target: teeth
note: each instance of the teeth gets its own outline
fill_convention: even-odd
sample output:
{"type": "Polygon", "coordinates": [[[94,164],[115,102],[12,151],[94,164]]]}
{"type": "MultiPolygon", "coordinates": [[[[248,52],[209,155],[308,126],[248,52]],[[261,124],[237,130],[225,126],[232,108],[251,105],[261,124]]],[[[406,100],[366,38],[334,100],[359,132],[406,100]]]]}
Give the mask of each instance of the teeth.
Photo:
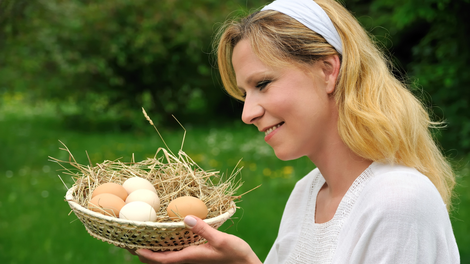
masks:
{"type": "Polygon", "coordinates": [[[265,136],[266,136],[276,129],[282,125],[280,124],[277,125],[270,128],[266,131],[265,132],[265,136]]]}

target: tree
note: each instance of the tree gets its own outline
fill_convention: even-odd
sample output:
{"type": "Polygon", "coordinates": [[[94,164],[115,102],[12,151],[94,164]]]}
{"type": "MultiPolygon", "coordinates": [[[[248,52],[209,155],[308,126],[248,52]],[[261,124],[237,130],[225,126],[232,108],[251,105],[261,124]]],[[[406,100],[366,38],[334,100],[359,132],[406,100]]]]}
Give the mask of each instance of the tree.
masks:
{"type": "Polygon", "coordinates": [[[210,60],[211,42],[215,26],[223,21],[229,12],[238,8],[238,3],[213,0],[189,1],[112,0],[94,1],[76,1],[46,0],[28,4],[25,11],[26,20],[20,25],[23,33],[12,39],[10,46],[15,55],[9,54],[9,64],[16,69],[26,69],[32,81],[25,83],[13,76],[13,90],[21,87],[33,97],[52,99],[65,104],[71,102],[77,107],[74,115],[68,115],[68,119],[75,123],[85,120],[88,125],[92,123],[103,123],[102,117],[113,116],[132,121],[134,113],[140,113],[140,107],[145,106],[157,122],[167,120],[173,113],[180,119],[200,117],[214,117],[217,113],[230,112],[232,109],[222,108],[227,104],[229,97],[213,89],[221,89],[218,77],[210,60]]]}
{"type": "Polygon", "coordinates": [[[380,44],[392,58],[396,67],[395,72],[398,77],[409,84],[414,93],[421,98],[433,114],[433,119],[437,121],[444,121],[447,125],[437,136],[443,147],[447,150],[458,150],[457,155],[462,155],[470,151],[470,77],[469,73],[470,50],[470,40],[467,36],[470,32],[470,0],[383,0],[369,1],[351,0],[346,2],[346,6],[353,10],[363,25],[370,30],[380,44]]]}
{"type": "MultiPolygon", "coordinates": [[[[211,43],[218,25],[234,14],[233,10],[249,10],[270,2],[266,0],[234,0],[230,1],[208,0],[191,1],[177,0],[103,0],[97,1],[73,0],[3,1],[0,19],[0,92],[20,92],[35,100],[50,99],[75,108],[59,108],[69,123],[100,128],[118,124],[122,127],[134,125],[133,120],[141,120],[140,107],[144,105],[156,122],[164,122],[174,114],[180,121],[201,123],[205,120],[230,116],[239,118],[241,104],[232,101],[223,91],[211,55],[211,43]]],[[[462,154],[470,149],[470,75],[466,74],[470,69],[469,39],[470,25],[470,0],[343,0],[345,5],[371,33],[393,60],[395,65],[394,73],[411,87],[433,113],[434,120],[444,120],[448,126],[436,135],[446,150],[457,149],[462,154]]]]}

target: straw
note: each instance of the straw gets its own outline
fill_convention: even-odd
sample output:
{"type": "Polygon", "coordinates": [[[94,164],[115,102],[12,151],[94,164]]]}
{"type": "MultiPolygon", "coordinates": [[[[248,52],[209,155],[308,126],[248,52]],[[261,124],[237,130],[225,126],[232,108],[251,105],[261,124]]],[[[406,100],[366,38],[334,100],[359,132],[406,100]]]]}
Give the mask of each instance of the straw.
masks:
{"type": "MultiPolygon", "coordinates": [[[[114,160],[107,160],[93,165],[87,154],[89,164],[84,165],[77,162],[69,148],[63,142],[59,141],[63,146],[62,150],[66,151],[69,157],[68,161],[60,160],[49,156],[51,161],[58,163],[63,168],[63,173],[72,176],[75,188],[74,199],[80,205],[87,208],[93,191],[97,186],[109,182],[123,184],[128,178],[139,177],[146,179],[152,183],[156,189],[161,201],[160,209],[157,213],[157,222],[163,222],[180,221],[181,219],[171,220],[167,214],[166,208],[171,201],[182,196],[191,196],[201,199],[206,205],[209,211],[207,218],[214,217],[223,213],[230,209],[232,202],[242,196],[233,196],[243,184],[239,176],[241,168],[237,165],[230,175],[225,176],[216,171],[205,171],[190,158],[182,149],[184,143],[185,135],[177,156],[170,151],[162,136],[151,119],[142,107],[143,114],[146,119],[155,129],[167,148],[158,148],[154,156],[141,161],[136,162],[133,154],[130,162],[124,162],[120,159],[114,160]]],[[[180,125],[186,131],[180,122],[176,120],[180,125]]]]}

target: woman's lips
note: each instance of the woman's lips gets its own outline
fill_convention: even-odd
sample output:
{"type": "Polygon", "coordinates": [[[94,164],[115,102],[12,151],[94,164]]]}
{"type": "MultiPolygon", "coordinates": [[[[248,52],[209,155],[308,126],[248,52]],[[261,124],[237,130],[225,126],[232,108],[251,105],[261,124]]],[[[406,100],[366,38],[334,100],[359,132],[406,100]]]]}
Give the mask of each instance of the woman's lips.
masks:
{"type": "Polygon", "coordinates": [[[284,124],[284,122],[280,123],[270,128],[265,131],[265,141],[267,141],[273,136],[273,132],[284,124]]]}

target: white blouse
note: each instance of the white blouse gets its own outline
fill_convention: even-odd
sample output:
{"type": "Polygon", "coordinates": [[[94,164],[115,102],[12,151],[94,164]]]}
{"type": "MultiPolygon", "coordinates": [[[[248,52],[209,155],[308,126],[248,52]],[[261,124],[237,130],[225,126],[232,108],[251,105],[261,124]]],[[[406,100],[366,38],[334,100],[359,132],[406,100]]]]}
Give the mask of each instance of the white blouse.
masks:
{"type": "Polygon", "coordinates": [[[438,191],[428,178],[413,168],[396,165],[390,165],[374,162],[355,180],[341,201],[334,216],[330,221],[319,224],[315,223],[315,207],[317,195],[325,180],[318,169],[312,171],[297,183],[286,205],[281,222],[278,236],[264,263],[268,264],[283,263],[319,263],[323,264],[334,263],[369,264],[387,263],[459,263],[459,253],[446,207],[438,191]]]}

